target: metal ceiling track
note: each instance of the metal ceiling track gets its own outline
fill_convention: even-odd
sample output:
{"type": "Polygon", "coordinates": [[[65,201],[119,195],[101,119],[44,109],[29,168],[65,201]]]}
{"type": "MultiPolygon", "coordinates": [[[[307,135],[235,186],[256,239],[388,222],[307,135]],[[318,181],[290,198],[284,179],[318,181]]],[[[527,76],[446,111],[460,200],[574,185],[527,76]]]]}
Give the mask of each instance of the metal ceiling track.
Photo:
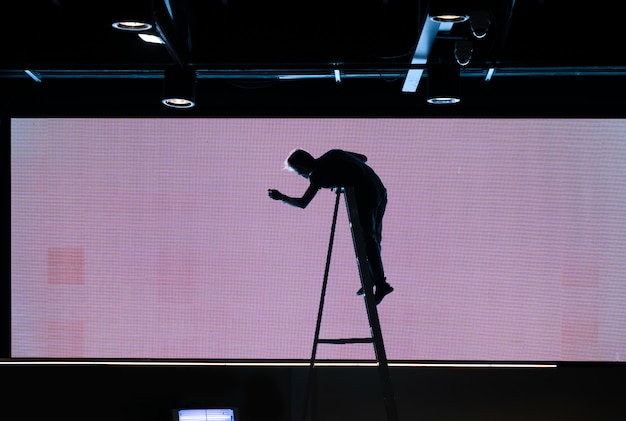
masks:
{"type": "MultiPolygon", "coordinates": [[[[302,68],[278,68],[215,69],[199,68],[195,69],[198,79],[279,80],[336,79],[336,70],[340,71],[341,79],[361,79],[404,78],[409,70],[421,66],[411,66],[407,68],[340,68],[331,67],[302,69],[302,68]]],[[[569,77],[592,76],[596,77],[615,76],[626,76],[626,66],[572,66],[568,67],[515,67],[465,68],[461,69],[461,77],[483,78],[487,80],[499,77],[569,77]]],[[[165,71],[160,69],[25,69],[23,70],[0,70],[0,79],[5,78],[12,79],[29,78],[41,83],[48,79],[160,79],[164,77],[165,71]]]]}

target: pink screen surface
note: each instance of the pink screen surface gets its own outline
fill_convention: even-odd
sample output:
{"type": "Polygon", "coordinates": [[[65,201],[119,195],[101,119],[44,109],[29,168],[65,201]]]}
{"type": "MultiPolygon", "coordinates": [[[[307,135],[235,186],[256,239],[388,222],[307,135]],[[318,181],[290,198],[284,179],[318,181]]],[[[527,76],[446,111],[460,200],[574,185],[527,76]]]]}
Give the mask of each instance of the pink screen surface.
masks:
{"type": "MultiPolygon", "coordinates": [[[[626,119],[545,119],[145,118],[14,118],[11,124],[11,356],[15,358],[310,359],[336,195],[323,189],[304,211],[267,198],[268,187],[299,197],[309,182],[282,167],[285,158],[295,148],[306,148],[316,157],[334,147],[366,154],[388,189],[389,200],[383,226],[382,254],[387,278],[395,289],[378,307],[387,356],[391,360],[586,361],[624,361],[626,353],[626,119]]],[[[339,210],[320,334],[324,338],[367,337],[370,333],[363,298],[355,295],[360,283],[343,197],[339,210]]],[[[374,359],[372,345],[320,345],[316,356],[321,359],[374,359]]]]}

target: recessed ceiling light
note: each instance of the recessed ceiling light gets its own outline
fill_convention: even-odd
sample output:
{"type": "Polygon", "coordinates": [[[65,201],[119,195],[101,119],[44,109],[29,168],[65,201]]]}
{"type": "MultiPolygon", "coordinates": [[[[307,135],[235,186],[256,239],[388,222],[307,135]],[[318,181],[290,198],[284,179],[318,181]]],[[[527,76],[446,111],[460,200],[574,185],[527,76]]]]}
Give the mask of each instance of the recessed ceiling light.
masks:
{"type": "Polygon", "coordinates": [[[119,21],[112,23],[112,27],[119,30],[139,32],[140,31],[144,31],[148,30],[152,28],[152,24],[142,21],[137,21],[129,20],[127,21],[119,21]]]}
{"type": "Polygon", "coordinates": [[[431,16],[431,20],[441,23],[461,23],[467,21],[470,16],[462,14],[445,13],[443,14],[439,14],[431,16]]]}
{"type": "Polygon", "coordinates": [[[186,108],[191,108],[195,106],[195,102],[193,100],[185,98],[179,98],[173,97],[171,98],[166,98],[162,99],[162,103],[167,106],[171,108],[177,108],[181,109],[186,108]]]}
{"type": "Polygon", "coordinates": [[[460,98],[456,97],[432,97],[427,99],[427,102],[431,104],[440,105],[455,104],[460,102],[460,98]]]}

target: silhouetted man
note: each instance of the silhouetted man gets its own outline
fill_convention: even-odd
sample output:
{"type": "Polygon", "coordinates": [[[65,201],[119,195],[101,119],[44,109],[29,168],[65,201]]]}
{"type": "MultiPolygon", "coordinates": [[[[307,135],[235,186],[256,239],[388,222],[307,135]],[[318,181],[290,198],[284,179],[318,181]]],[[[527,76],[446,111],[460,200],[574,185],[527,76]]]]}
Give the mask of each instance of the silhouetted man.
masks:
{"type": "MultiPolygon", "coordinates": [[[[365,237],[367,258],[375,289],[375,301],[378,305],[385,296],[394,290],[387,282],[384,273],[381,255],[382,221],[387,202],[387,194],[386,189],[379,177],[370,166],[366,165],[367,157],[361,154],[336,149],[332,149],[316,159],[306,151],[301,149],[296,149],[290,154],[285,163],[287,168],[308,179],[311,183],[301,198],[290,197],[274,189],[268,189],[269,197],[300,208],[306,208],[317,193],[322,188],[334,189],[344,187],[354,187],[360,223],[365,237]]],[[[358,296],[364,293],[362,288],[357,292],[358,296]]]]}

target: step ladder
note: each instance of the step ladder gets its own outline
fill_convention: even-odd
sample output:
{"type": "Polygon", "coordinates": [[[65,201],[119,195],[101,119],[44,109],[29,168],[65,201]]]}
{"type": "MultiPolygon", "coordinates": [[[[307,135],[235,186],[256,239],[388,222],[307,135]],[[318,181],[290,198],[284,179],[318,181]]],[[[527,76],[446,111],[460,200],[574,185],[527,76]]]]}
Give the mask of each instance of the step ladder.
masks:
{"type": "Polygon", "coordinates": [[[374,348],[382,390],[384,403],[388,421],[398,421],[398,417],[384,344],[373,289],[373,282],[367,261],[364,235],[359,220],[354,189],[350,187],[336,189],[336,198],[323,283],[321,294],[312,353],[309,368],[309,378],[305,400],[303,421],[306,421],[309,410],[309,403],[314,376],[313,371],[315,364],[318,344],[339,344],[372,343],[374,348]],[[364,298],[372,337],[329,339],[319,337],[330,264],[340,198],[343,192],[345,200],[361,282],[364,292],[364,298]]]}

